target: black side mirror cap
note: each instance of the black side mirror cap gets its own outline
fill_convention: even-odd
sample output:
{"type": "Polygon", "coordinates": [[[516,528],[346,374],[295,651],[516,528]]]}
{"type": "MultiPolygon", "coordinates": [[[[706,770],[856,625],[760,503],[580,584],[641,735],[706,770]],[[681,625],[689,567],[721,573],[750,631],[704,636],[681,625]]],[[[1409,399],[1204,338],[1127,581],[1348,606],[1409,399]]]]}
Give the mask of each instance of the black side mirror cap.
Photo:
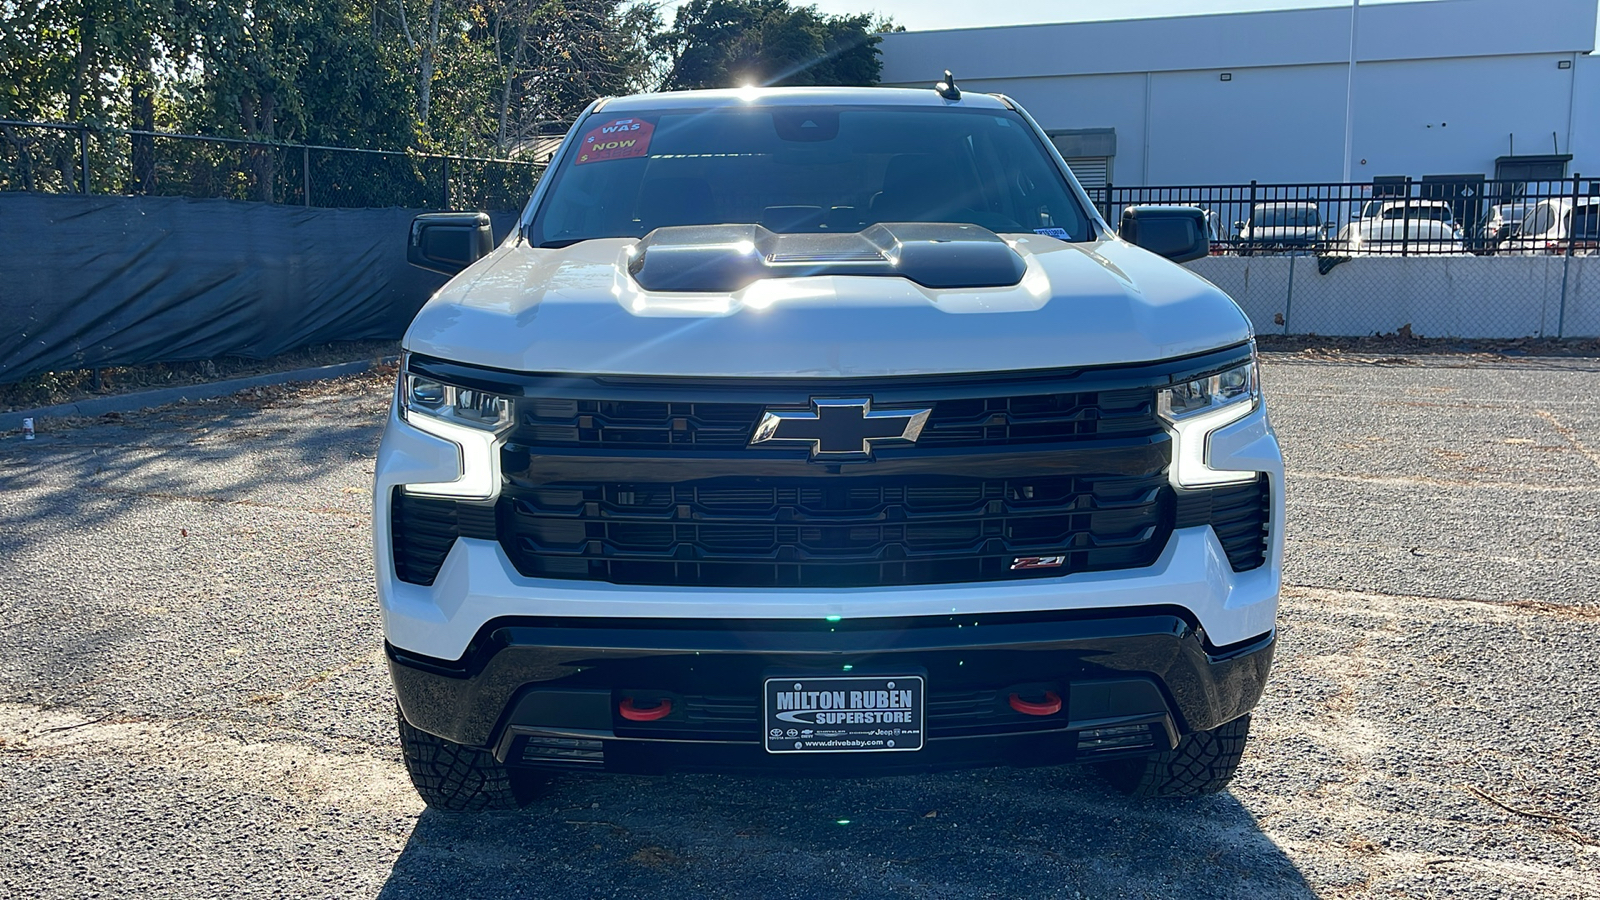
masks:
{"type": "Polygon", "coordinates": [[[414,218],[410,231],[407,248],[407,262],[421,268],[447,275],[455,275],[493,250],[493,236],[489,215],[481,212],[447,212],[422,214],[414,218]]]}
{"type": "Polygon", "coordinates": [[[1210,250],[1210,242],[1205,223],[1205,212],[1197,207],[1171,206],[1130,206],[1123,211],[1119,234],[1125,240],[1175,262],[1180,263],[1208,257],[1210,250]]]}

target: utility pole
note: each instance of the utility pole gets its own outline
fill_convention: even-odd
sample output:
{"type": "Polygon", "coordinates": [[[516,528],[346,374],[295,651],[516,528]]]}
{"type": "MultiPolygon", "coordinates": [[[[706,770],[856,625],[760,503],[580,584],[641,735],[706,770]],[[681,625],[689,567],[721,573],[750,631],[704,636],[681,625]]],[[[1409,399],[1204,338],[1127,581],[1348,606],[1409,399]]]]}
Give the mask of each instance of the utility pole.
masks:
{"type": "Polygon", "coordinates": [[[1352,0],[1350,23],[1350,38],[1347,77],[1347,88],[1343,161],[1343,182],[1347,184],[1351,182],[1352,174],[1354,87],[1354,79],[1357,57],[1357,44],[1359,5],[1360,0],[1352,0]]]}

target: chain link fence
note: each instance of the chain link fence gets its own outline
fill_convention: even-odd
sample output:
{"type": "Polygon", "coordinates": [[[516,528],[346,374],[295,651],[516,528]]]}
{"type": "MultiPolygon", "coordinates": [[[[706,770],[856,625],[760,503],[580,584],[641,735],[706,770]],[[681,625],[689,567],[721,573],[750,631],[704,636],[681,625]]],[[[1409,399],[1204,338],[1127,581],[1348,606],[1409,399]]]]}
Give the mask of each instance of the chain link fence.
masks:
{"type": "Polygon", "coordinates": [[[312,207],[520,210],[544,167],[528,161],[304,145],[61,124],[0,120],[0,191],[163,196],[230,199],[312,207]]]}

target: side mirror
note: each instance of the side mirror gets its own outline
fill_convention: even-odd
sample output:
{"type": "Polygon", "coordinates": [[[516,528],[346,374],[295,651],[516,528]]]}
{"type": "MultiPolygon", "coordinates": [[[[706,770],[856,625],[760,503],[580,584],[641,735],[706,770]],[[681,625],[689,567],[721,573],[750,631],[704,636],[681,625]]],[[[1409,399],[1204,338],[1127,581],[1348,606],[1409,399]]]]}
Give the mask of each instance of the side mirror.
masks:
{"type": "Polygon", "coordinates": [[[493,238],[490,219],[486,213],[449,212],[423,214],[414,218],[411,228],[407,248],[407,262],[421,268],[447,275],[455,275],[493,250],[493,238]]]}
{"type": "Polygon", "coordinates": [[[1209,255],[1210,244],[1204,221],[1204,211],[1196,207],[1160,206],[1133,206],[1124,210],[1119,233],[1124,240],[1178,263],[1204,258],[1209,255]]]}

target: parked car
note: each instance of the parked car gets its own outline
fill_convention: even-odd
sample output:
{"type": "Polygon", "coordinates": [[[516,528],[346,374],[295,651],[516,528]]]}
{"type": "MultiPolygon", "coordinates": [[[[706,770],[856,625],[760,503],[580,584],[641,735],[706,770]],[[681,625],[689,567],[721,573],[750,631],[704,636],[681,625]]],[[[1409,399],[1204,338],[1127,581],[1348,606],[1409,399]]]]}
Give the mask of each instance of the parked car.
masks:
{"type": "Polygon", "coordinates": [[[1530,202],[1524,203],[1504,203],[1491,206],[1483,230],[1486,241],[1490,247],[1496,246],[1508,238],[1515,237],[1520,231],[1520,227],[1527,214],[1535,204],[1530,202]]]}
{"type": "Polygon", "coordinates": [[[1364,205],[1361,217],[1345,226],[1338,234],[1337,243],[1345,252],[1355,255],[1374,253],[1463,253],[1465,245],[1463,229],[1456,223],[1452,207],[1444,200],[1413,199],[1374,199],[1364,205]]]}
{"type": "Polygon", "coordinates": [[[1316,202],[1271,202],[1253,204],[1248,220],[1234,223],[1237,249],[1240,255],[1250,255],[1258,253],[1311,252],[1324,241],[1325,232],[1320,211],[1316,202]]]}
{"type": "Polygon", "coordinates": [[[1501,241],[1497,249],[1499,253],[1519,255],[1566,255],[1570,249],[1573,255],[1590,256],[1600,253],[1600,197],[1556,198],[1541,201],[1533,206],[1510,236],[1501,241]]]}
{"type": "Polygon", "coordinates": [[[1198,209],[1141,210],[1115,235],[1028,115],[1005,97],[937,90],[821,88],[680,92],[600,99],[580,115],[509,236],[494,247],[485,213],[418,216],[407,237],[410,261],[453,276],[421,309],[405,334],[399,383],[376,458],[373,519],[376,579],[404,762],[426,803],[451,810],[519,806],[535,769],[649,773],[679,770],[871,775],[965,766],[1086,762],[1135,796],[1191,795],[1221,790],[1234,772],[1272,663],[1283,548],[1283,463],[1259,390],[1251,322],[1222,290],[1173,263],[1205,256],[1208,243],[1198,209]]]}

